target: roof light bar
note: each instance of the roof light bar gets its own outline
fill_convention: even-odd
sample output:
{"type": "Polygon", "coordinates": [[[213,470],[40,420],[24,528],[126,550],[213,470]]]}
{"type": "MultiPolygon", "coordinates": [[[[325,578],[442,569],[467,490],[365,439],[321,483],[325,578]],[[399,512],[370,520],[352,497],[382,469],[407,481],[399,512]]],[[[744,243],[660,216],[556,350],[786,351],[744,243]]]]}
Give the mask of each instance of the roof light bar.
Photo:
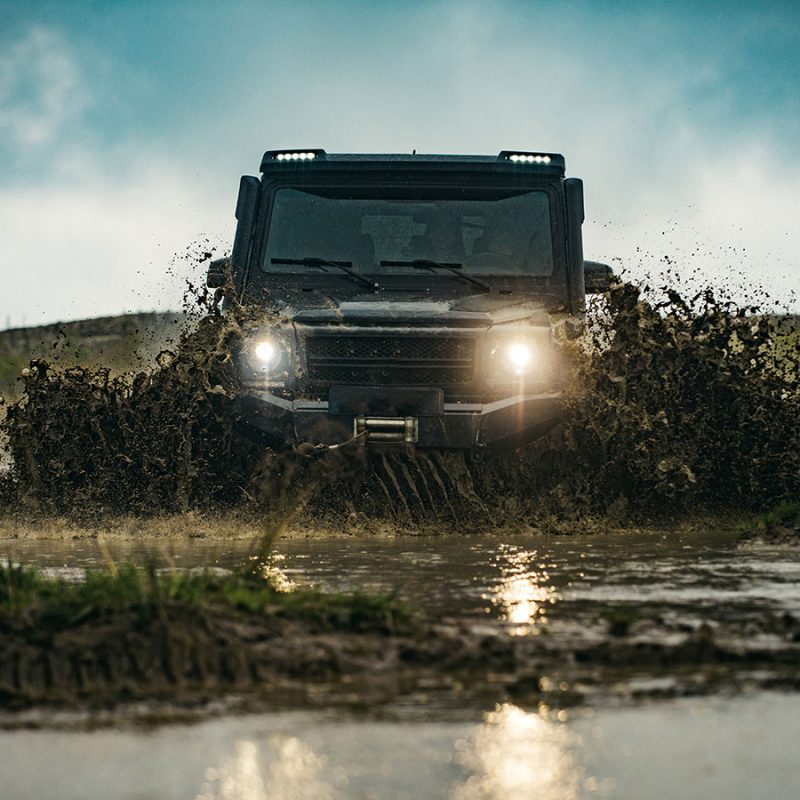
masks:
{"type": "Polygon", "coordinates": [[[286,150],[282,149],[268,150],[264,153],[261,164],[261,171],[263,172],[278,164],[290,165],[300,166],[311,162],[325,160],[326,156],[325,150],[320,148],[296,148],[298,149],[286,150]]]}
{"type": "Polygon", "coordinates": [[[550,164],[552,160],[550,155],[544,154],[516,153],[511,153],[506,156],[507,160],[517,163],[525,163],[550,164]]]}
{"type": "Polygon", "coordinates": [[[273,159],[279,161],[298,161],[312,160],[317,157],[317,153],[310,151],[290,151],[286,152],[279,152],[273,155],[273,159]]]}

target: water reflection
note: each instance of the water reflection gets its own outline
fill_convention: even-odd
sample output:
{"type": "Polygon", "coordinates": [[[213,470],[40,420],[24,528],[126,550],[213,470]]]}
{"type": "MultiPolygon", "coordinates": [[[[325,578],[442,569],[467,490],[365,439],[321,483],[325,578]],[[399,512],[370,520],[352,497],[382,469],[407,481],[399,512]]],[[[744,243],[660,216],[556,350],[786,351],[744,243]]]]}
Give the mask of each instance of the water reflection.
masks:
{"type": "Polygon", "coordinates": [[[534,632],[537,626],[547,624],[547,609],[561,598],[553,585],[546,563],[538,560],[536,551],[506,545],[500,548],[497,561],[501,574],[501,579],[493,588],[488,598],[498,610],[500,617],[513,625],[512,632],[519,635],[534,632]]]}
{"type": "Polygon", "coordinates": [[[261,563],[261,571],[264,578],[269,581],[276,590],[282,592],[291,592],[298,588],[298,584],[287,575],[282,566],[286,560],[286,555],[277,553],[272,553],[261,563]]]}
{"type": "Polygon", "coordinates": [[[251,740],[241,740],[236,743],[234,756],[225,756],[218,768],[207,768],[203,787],[195,800],[333,800],[334,788],[321,777],[327,761],[318,756],[310,746],[296,737],[288,736],[273,736],[266,741],[265,753],[261,753],[257,744],[251,740]]]}
{"type": "Polygon", "coordinates": [[[518,798],[536,798],[540,800],[569,800],[582,796],[582,789],[587,786],[582,769],[574,753],[575,737],[568,726],[550,721],[543,714],[526,712],[511,704],[502,704],[487,715],[484,724],[480,726],[468,737],[456,743],[458,762],[471,774],[464,782],[454,788],[450,794],[451,800],[514,800],[518,798]]]}
{"type": "Polygon", "coordinates": [[[373,727],[366,742],[360,726],[345,723],[335,743],[322,734],[322,753],[308,742],[316,738],[283,734],[238,739],[231,754],[223,756],[217,767],[206,769],[204,785],[194,800],[330,800],[335,798],[383,796],[382,785],[392,796],[427,797],[435,784],[437,796],[446,796],[452,800],[515,800],[534,797],[538,800],[572,800],[589,795],[602,797],[612,785],[587,774],[581,738],[563,716],[547,711],[527,712],[508,702],[485,714],[481,724],[462,727],[457,739],[432,727],[418,740],[412,727],[373,727]],[[441,752],[432,771],[427,750],[431,747],[441,752]],[[384,747],[373,751],[374,738],[383,731],[384,747]],[[415,762],[417,769],[409,773],[404,765],[415,762]]]}

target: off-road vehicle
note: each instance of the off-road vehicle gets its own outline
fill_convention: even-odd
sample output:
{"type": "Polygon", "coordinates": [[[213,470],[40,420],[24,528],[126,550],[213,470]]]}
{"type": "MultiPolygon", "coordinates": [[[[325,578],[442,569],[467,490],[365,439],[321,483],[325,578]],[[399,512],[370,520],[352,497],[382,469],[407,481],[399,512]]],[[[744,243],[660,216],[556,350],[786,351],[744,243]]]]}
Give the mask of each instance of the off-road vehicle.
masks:
{"type": "Polygon", "coordinates": [[[267,150],[261,164],[261,177],[243,176],[236,209],[237,229],[230,259],[212,262],[207,283],[214,288],[231,279],[239,303],[263,310],[263,321],[251,331],[238,355],[243,380],[242,415],[248,423],[276,440],[304,448],[353,444],[402,444],[421,448],[496,449],[515,445],[544,431],[558,418],[560,389],[559,336],[581,325],[586,290],[602,290],[609,283],[609,268],[583,259],[581,229],[584,217],[582,181],[565,176],[565,159],[554,153],[503,151],[498,156],[330,154],[321,149],[267,150]]]}

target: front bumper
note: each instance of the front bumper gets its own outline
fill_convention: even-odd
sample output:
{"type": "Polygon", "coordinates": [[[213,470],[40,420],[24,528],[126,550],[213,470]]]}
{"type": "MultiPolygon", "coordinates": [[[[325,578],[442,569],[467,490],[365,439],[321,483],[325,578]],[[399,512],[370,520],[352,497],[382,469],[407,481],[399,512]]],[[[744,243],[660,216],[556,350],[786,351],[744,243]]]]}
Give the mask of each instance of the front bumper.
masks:
{"type": "Polygon", "coordinates": [[[405,414],[401,417],[362,416],[352,413],[331,413],[328,401],[290,400],[276,396],[266,391],[252,391],[241,398],[241,417],[250,425],[288,444],[337,445],[356,439],[369,444],[382,442],[380,436],[362,435],[371,423],[377,430],[390,428],[393,420],[407,432],[413,429],[413,439],[402,440],[421,448],[462,449],[504,449],[532,440],[552,427],[560,417],[561,397],[560,393],[544,393],[511,397],[488,403],[443,403],[439,413],[405,414]]]}

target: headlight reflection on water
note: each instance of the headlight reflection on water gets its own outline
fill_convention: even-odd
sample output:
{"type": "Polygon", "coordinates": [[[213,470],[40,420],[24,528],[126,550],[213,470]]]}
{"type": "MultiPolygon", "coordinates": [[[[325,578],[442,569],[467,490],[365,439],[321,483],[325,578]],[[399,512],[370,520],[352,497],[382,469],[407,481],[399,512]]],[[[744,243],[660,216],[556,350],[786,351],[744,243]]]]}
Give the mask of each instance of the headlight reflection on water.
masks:
{"type": "Polygon", "coordinates": [[[544,564],[536,565],[537,552],[510,548],[501,548],[499,559],[501,578],[486,597],[499,610],[501,618],[514,625],[511,632],[520,635],[533,632],[536,626],[541,626],[547,623],[547,613],[549,608],[561,598],[551,582],[550,575],[544,564]]]}
{"type": "Polygon", "coordinates": [[[595,775],[586,757],[581,728],[568,723],[566,710],[556,712],[542,706],[539,711],[527,711],[507,702],[486,713],[479,724],[427,722],[416,723],[342,719],[331,725],[331,717],[317,716],[317,724],[294,736],[287,731],[296,725],[289,716],[277,723],[284,732],[267,735],[258,733],[237,739],[231,750],[205,772],[205,779],[195,800],[341,800],[354,797],[442,797],[451,800],[572,800],[588,797],[606,797],[613,788],[613,780],[595,775]]]}
{"type": "Polygon", "coordinates": [[[235,754],[224,758],[219,767],[207,769],[201,794],[196,795],[195,800],[332,800],[336,796],[334,787],[322,778],[325,760],[317,755],[310,746],[296,737],[286,736],[272,736],[267,743],[267,758],[263,758],[256,743],[251,740],[239,740],[235,746],[235,754]]]}
{"type": "Polygon", "coordinates": [[[572,800],[579,797],[584,784],[582,770],[573,753],[575,735],[569,727],[549,721],[535,712],[529,713],[511,704],[502,704],[486,715],[485,723],[476,729],[470,737],[456,743],[458,762],[471,773],[470,777],[450,793],[451,800],[514,800],[528,798],[539,800],[572,800]]]}

